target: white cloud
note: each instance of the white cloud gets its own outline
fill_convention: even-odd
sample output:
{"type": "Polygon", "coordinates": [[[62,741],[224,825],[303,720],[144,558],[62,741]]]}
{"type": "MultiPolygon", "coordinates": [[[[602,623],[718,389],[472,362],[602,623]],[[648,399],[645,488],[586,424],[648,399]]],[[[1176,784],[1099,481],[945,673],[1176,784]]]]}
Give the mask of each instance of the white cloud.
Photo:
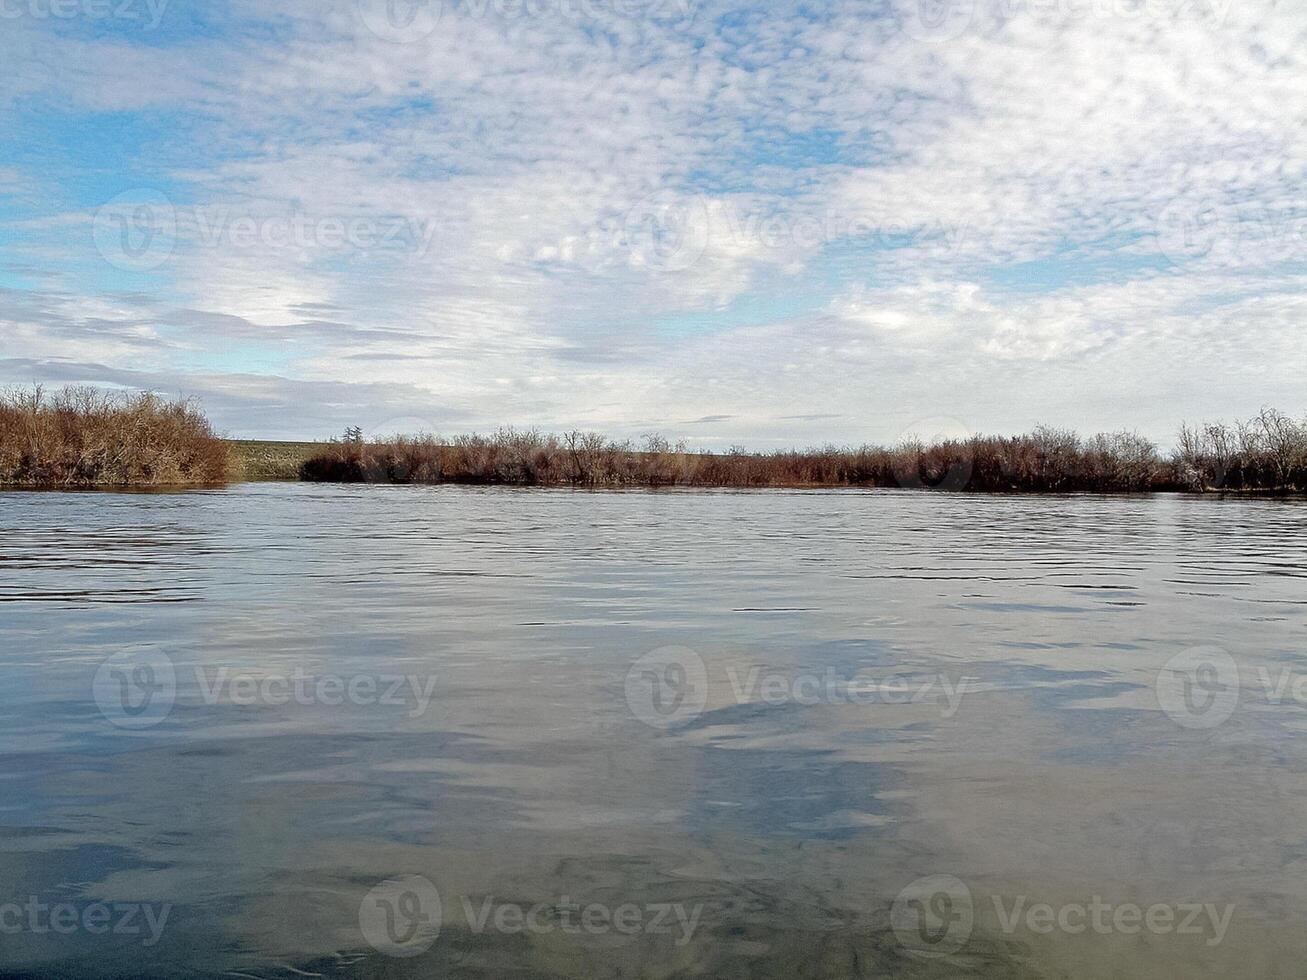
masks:
{"type": "MultiPolygon", "coordinates": [[[[361,382],[406,392],[400,414],[477,424],[587,425],[619,433],[707,418],[687,434],[716,442],[888,438],[918,417],[948,414],[979,430],[1051,421],[1088,427],[1134,424],[1164,439],[1183,415],[1240,413],[1277,398],[1294,411],[1307,261],[1303,50],[1307,13],[1266,0],[1139,13],[1131,3],[981,3],[953,37],[915,35],[863,2],[832,2],[814,19],[797,3],[750,10],[695,3],[690,17],[511,15],[452,2],[429,37],[399,45],[370,32],[353,3],[232,4],[211,35],[155,44],[124,36],[102,41],[26,23],[0,40],[13,72],[2,112],[58,126],[61,112],[124,111],[168,132],[169,160],[143,159],[140,184],[167,191],[177,211],[175,251],[146,281],[116,276],[90,244],[91,209],[77,203],[41,206],[61,182],[28,163],[0,169],[0,191],[14,187],[26,208],[15,221],[19,287],[0,295],[3,356],[25,367],[58,361],[179,378],[200,369],[238,424],[240,400],[257,370],[309,393],[361,382]],[[337,241],[336,226],[372,229],[367,241],[337,241]],[[292,222],[308,223],[307,238],[279,234],[292,222]],[[425,391],[437,413],[409,403],[425,391]],[[263,36],[247,23],[273,19],[263,36]]],[[[42,148],[60,175],[79,165],[42,148]]],[[[267,414],[251,407],[249,432],[266,426],[267,414]]]]}

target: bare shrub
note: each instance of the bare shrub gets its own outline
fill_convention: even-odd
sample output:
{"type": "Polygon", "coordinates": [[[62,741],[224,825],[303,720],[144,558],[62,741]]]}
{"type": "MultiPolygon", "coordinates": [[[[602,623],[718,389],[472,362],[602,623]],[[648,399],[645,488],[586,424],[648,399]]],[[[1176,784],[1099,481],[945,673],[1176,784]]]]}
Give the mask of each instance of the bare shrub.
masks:
{"type": "Polygon", "coordinates": [[[611,441],[596,433],[574,431],[563,435],[502,429],[490,436],[468,435],[445,442],[426,436],[365,443],[342,440],[307,462],[301,471],[304,479],[475,483],[559,486],[892,487],[1003,492],[1138,492],[1150,490],[1307,489],[1307,421],[1299,422],[1268,409],[1252,420],[1232,426],[1216,423],[1182,427],[1173,457],[1164,461],[1151,441],[1133,432],[1103,433],[1084,439],[1069,430],[1044,426],[1018,437],[983,436],[932,443],[911,440],[893,448],[826,446],[806,451],[788,450],[757,454],[736,446],[724,453],[696,453],[655,433],[645,436],[638,445],[611,441]]]}
{"type": "Polygon", "coordinates": [[[222,483],[229,475],[231,462],[228,444],[216,437],[208,420],[187,400],[168,401],[152,393],[111,392],[89,387],[69,387],[50,394],[38,387],[0,392],[0,484],[28,486],[145,486],[222,483]]]}
{"type": "Polygon", "coordinates": [[[754,487],[861,486],[1000,491],[1146,490],[1160,477],[1161,463],[1151,442],[1129,432],[1097,436],[1085,443],[1066,430],[1042,429],[1021,437],[979,437],[928,444],[913,441],[891,449],[869,446],[852,449],[832,446],[806,451],[695,453],[654,433],[643,438],[638,448],[627,442],[612,442],[595,433],[569,432],[562,436],[503,428],[490,436],[469,435],[442,442],[431,437],[398,438],[376,443],[336,442],[303,465],[302,477],[309,480],[470,483],[563,486],[725,486],[754,487]]]}
{"type": "Polygon", "coordinates": [[[1272,408],[1265,408],[1255,418],[1237,423],[1232,427],[1219,423],[1205,423],[1198,428],[1181,427],[1173,463],[1183,482],[1193,489],[1300,491],[1307,488],[1307,419],[1298,422],[1272,408]]]}

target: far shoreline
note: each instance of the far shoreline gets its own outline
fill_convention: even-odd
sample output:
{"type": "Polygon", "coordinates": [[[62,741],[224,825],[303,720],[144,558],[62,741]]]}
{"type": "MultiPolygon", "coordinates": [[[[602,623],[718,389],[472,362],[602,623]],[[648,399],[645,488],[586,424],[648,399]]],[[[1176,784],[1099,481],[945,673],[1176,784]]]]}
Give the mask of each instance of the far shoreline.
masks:
{"type": "Polygon", "coordinates": [[[652,434],[640,445],[610,441],[598,433],[550,433],[502,429],[489,436],[475,434],[448,440],[426,435],[365,442],[356,429],[311,453],[298,467],[301,481],[325,483],[452,484],[595,488],[849,489],[895,489],[1008,494],[1087,493],[1129,494],[1156,493],[1293,495],[1307,491],[1307,417],[1300,423],[1269,408],[1254,420],[1230,426],[1209,423],[1198,429],[1181,426],[1180,448],[1165,457],[1153,442],[1133,432],[1102,433],[1085,438],[1070,430],[1043,427],[1018,436],[976,436],[932,442],[909,440],[892,447],[824,448],[804,450],[696,452],[652,434]]]}
{"type": "Polygon", "coordinates": [[[1307,493],[1307,415],[1300,421],[1269,407],[1247,421],[1179,426],[1176,449],[1164,454],[1153,441],[1128,430],[1082,436],[1072,430],[1045,426],[1014,436],[981,435],[930,442],[909,438],[892,447],[870,445],[752,452],[738,447],[725,452],[697,451],[652,433],[637,445],[592,432],[557,433],[507,428],[446,439],[424,434],[367,441],[357,427],[328,442],[228,439],[218,436],[200,408],[189,399],[167,400],[151,393],[69,387],[51,394],[40,388],[0,391],[0,488],[157,490],[220,487],[231,483],[294,480],[311,483],[496,486],[599,490],[660,489],[787,490],[895,489],[996,494],[1191,494],[1284,497],[1307,493]]]}

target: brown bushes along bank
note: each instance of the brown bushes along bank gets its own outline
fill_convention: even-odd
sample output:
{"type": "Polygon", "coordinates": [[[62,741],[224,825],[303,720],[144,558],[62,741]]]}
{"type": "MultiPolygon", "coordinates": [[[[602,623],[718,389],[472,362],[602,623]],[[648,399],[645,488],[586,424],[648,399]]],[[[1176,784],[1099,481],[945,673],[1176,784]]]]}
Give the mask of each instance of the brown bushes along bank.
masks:
{"type": "Polygon", "coordinates": [[[73,487],[190,485],[222,483],[229,475],[230,459],[228,445],[216,437],[206,418],[187,401],[169,401],[148,393],[123,393],[76,387],[48,394],[41,389],[0,392],[0,485],[73,487]]]}
{"type": "Polygon", "coordinates": [[[694,453],[652,435],[641,445],[613,442],[593,433],[550,434],[503,429],[490,436],[472,435],[445,441],[423,435],[369,443],[353,437],[336,442],[302,464],[301,478],[311,481],[498,484],[553,486],[714,486],[733,487],[874,486],[1005,492],[1137,492],[1155,490],[1257,489],[1287,491],[1307,489],[1307,426],[1267,409],[1257,420],[1231,428],[1216,426],[1182,430],[1180,447],[1171,458],[1163,458],[1153,443],[1133,433],[1112,433],[1083,438],[1067,430],[1044,428],[1015,437],[980,436],[928,445],[912,441],[895,447],[827,448],[806,451],[694,453]]]}
{"type": "MultiPolygon", "coordinates": [[[[356,435],[319,447],[298,444],[284,462],[289,472],[298,464],[301,480],[348,482],[451,483],[599,487],[803,487],[872,486],[1008,492],[1134,492],[1154,490],[1307,492],[1307,424],[1268,408],[1249,421],[1181,427],[1175,452],[1164,458],[1150,440],[1125,432],[1083,438],[1068,430],[1045,428],[1014,437],[984,436],[933,443],[907,442],[894,447],[824,448],[803,451],[696,453],[652,435],[640,445],[611,441],[595,433],[550,434],[508,429],[445,441],[423,435],[366,443],[356,435]]],[[[205,417],[187,401],[167,401],[154,395],[69,388],[50,394],[38,389],[0,392],[0,485],[88,487],[215,484],[232,477],[231,445],[217,438],[205,417]]]]}

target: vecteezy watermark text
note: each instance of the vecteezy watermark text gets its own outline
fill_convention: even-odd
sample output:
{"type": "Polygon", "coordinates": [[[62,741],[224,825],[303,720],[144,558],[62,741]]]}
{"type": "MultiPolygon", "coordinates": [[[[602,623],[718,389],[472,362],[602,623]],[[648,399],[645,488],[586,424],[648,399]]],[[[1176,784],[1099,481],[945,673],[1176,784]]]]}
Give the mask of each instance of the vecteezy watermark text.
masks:
{"type": "Polygon", "coordinates": [[[177,207],[161,192],[145,189],[122,193],[98,209],[91,227],[96,248],[110,265],[132,271],[149,271],[166,263],[182,244],[200,249],[267,250],[285,249],[408,253],[420,257],[426,255],[440,226],[437,220],[402,215],[312,214],[296,211],[251,214],[220,205],[177,207]]]}
{"type": "Polygon", "coordinates": [[[691,0],[355,0],[360,18],[369,31],[383,40],[398,44],[419,42],[431,36],[446,15],[466,20],[492,19],[514,22],[555,18],[573,21],[601,22],[618,18],[632,20],[637,18],[675,23],[688,21],[692,16],[691,0]]]}
{"type": "Polygon", "coordinates": [[[780,209],[742,209],[730,201],[712,200],[699,195],[681,195],[664,189],[648,196],[627,211],[623,219],[599,222],[589,243],[572,243],[569,251],[583,254],[589,247],[604,255],[614,248],[624,248],[634,265],[656,271],[675,272],[690,268],[711,251],[757,254],[787,250],[806,251],[839,241],[858,241],[886,247],[933,241],[954,254],[964,247],[968,227],[959,221],[882,222],[851,212],[828,210],[821,214],[780,209]]]}
{"type": "Polygon", "coordinates": [[[1188,23],[1207,24],[1218,27],[1224,24],[1234,0],[891,0],[897,25],[904,34],[918,41],[940,43],[954,40],[974,29],[994,29],[1013,21],[1040,22],[1061,24],[1092,21],[1144,21],[1152,23],[1188,23]]]}
{"type": "MultiPolygon", "coordinates": [[[[265,706],[335,706],[376,707],[404,710],[409,717],[420,717],[430,708],[437,682],[435,676],[376,673],[312,673],[299,667],[287,673],[265,671],[243,672],[226,667],[213,668],[195,665],[189,675],[204,705],[265,706]]],[[[93,683],[94,697],[104,717],[117,726],[134,730],[155,726],[168,717],[176,703],[179,688],[178,671],[169,655],[157,650],[133,650],[117,654],[100,665],[93,683]]]]}
{"type": "Polygon", "coordinates": [[[1008,902],[994,894],[992,900],[1002,933],[1013,935],[1023,928],[1036,935],[1048,935],[1055,932],[1076,935],[1092,932],[1101,935],[1136,935],[1144,932],[1161,936],[1201,937],[1206,946],[1217,946],[1223,941],[1234,911],[1233,904],[1185,902],[1159,902],[1146,905],[1130,902],[1112,903],[1095,894],[1088,903],[1072,902],[1056,906],[1043,902],[1031,903],[1027,896],[1017,896],[1008,902]]]}
{"type": "Polygon", "coordinates": [[[492,897],[484,897],[478,903],[464,896],[462,904],[469,926],[474,933],[481,934],[489,930],[500,933],[545,935],[556,932],[577,935],[673,935],[676,947],[686,946],[692,939],[703,911],[701,903],[688,908],[680,903],[621,904],[614,906],[596,902],[582,904],[562,895],[558,901],[525,905],[513,902],[501,902],[492,897]]]}
{"type": "Polygon", "coordinates": [[[318,705],[335,706],[345,705],[405,708],[412,718],[425,713],[434,695],[436,679],[431,676],[380,674],[311,674],[299,668],[288,674],[242,674],[223,668],[208,670],[197,667],[193,673],[206,705],[228,703],[240,706],[266,705],[275,706],[294,704],[302,706],[318,705]]]}
{"type": "Polygon", "coordinates": [[[0,0],[0,20],[73,20],[114,21],[140,23],[147,32],[156,29],[162,21],[171,0],[0,0]]]}
{"type": "MultiPolygon", "coordinates": [[[[501,901],[492,896],[464,896],[459,901],[467,929],[477,936],[490,932],[508,935],[529,934],[538,936],[559,933],[575,936],[669,936],[677,948],[690,944],[703,912],[702,904],[687,906],[682,903],[581,902],[564,895],[555,900],[528,904],[516,901],[501,901]]],[[[445,923],[444,903],[435,884],[421,875],[404,875],[378,884],[365,895],[358,910],[361,934],[373,948],[389,956],[407,958],[419,955],[434,946],[445,923]]]]}
{"type": "Polygon", "coordinates": [[[946,701],[940,713],[949,719],[956,714],[969,685],[977,682],[976,678],[962,677],[955,681],[944,674],[896,674],[881,678],[843,677],[832,667],[820,672],[789,673],[753,666],[745,670],[730,666],[725,672],[737,704],[760,702],[774,706],[787,703],[802,705],[837,704],[864,705],[881,704],[892,705],[937,703],[941,697],[946,701]]]}
{"type": "MultiPolygon", "coordinates": [[[[898,673],[875,677],[839,671],[835,668],[783,670],[756,664],[747,666],[727,665],[714,689],[735,704],[800,705],[936,705],[945,719],[956,715],[966,694],[978,689],[979,678],[950,676],[942,673],[898,673]]],[[[662,647],[637,658],[628,669],[625,681],[626,702],[637,719],[654,728],[668,729],[686,725],[698,718],[709,704],[711,683],[707,664],[697,652],[687,647],[662,647]]]]}
{"type": "Polygon", "coordinates": [[[1009,936],[1025,932],[1034,935],[1137,935],[1174,936],[1213,947],[1224,941],[1236,907],[1232,903],[1194,902],[1113,902],[1095,894],[1086,901],[1059,902],[1032,901],[1029,896],[988,895],[992,910],[976,899],[970,886],[953,875],[932,875],[915,880],[900,891],[890,910],[890,923],[901,947],[914,954],[932,957],[947,956],[965,950],[979,919],[993,911],[986,924],[1009,936]]]}
{"type": "Polygon", "coordinates": [[[92,935],[108,935],[140,939],[142,947],[154,947],[161,939],[173,908],[172,903],[102,902],[46,902],[35,896],[30,896],[24,901],[0,902],[0,935],[46,934],[67,935],[82,932],[92,935]]]}

